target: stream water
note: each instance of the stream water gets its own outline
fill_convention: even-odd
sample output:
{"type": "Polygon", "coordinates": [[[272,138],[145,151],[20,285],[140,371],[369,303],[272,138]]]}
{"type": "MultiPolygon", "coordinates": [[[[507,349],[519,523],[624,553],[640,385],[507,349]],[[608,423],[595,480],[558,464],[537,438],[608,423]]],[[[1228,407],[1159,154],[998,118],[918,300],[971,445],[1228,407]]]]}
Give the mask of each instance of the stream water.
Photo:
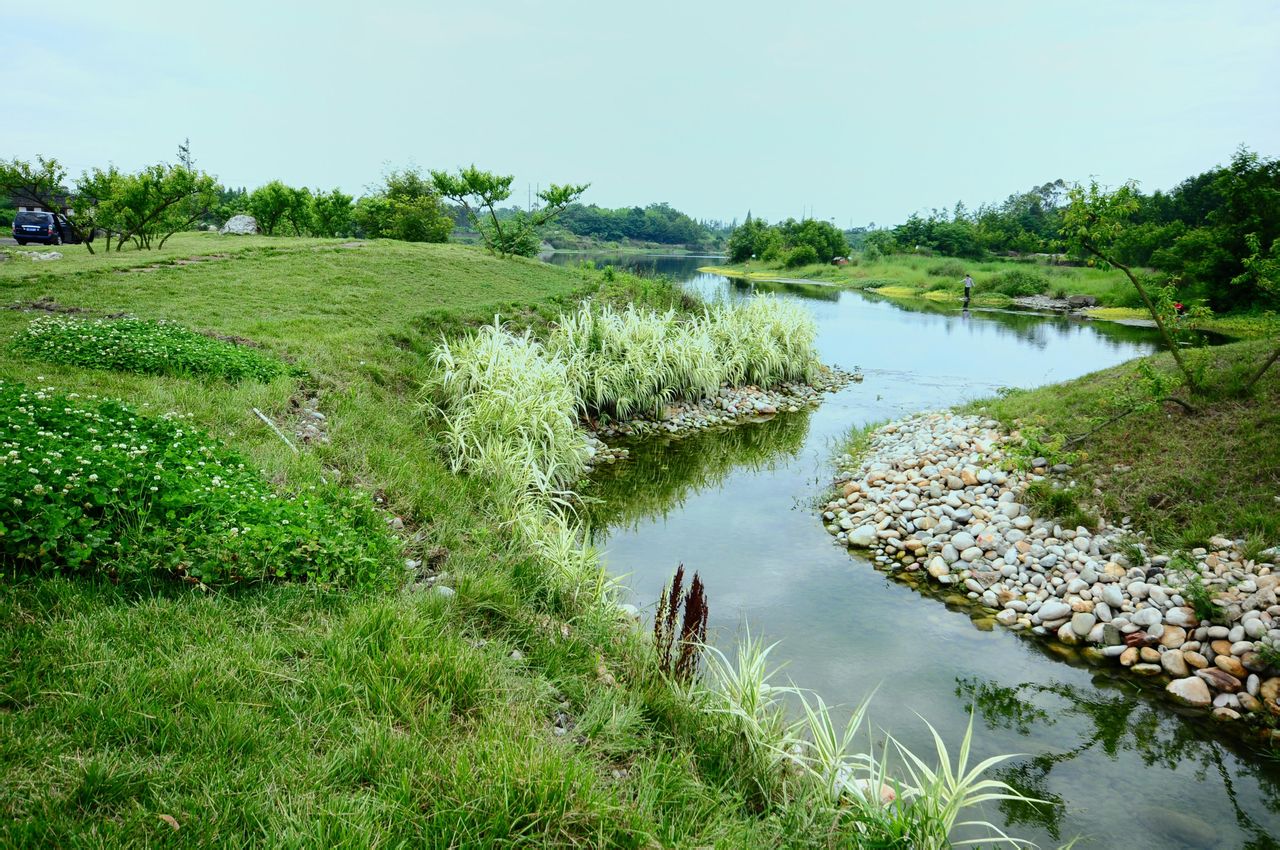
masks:
{"type": "MultiPolygon", "coordinates": [[[[630,443],[631,459],[597,473],[590,492],[600,499],[592,518],[611,573],[624,576],[634,603],[649,611],[679,562],[700,573],[707,585],[714,642],[727,651],[743,629],[779,643],[771,658],[786,665],[782,675],[836,703],[852,706],[872,695],[872,722],[926,758],[934,748],[919,713],[935,727],[954,752],[973,716],[975,757],[1023,752],[995,774],[1048,806],[990,805],[984,816],[1014,835],[1051,848],[1078,837],[1078,847],[1203,848],[1280,848],[1280,761],[1240,750],[1198,717],[1184,716],[1133,680],[1054,653],[1045,644],[999,629],[983,630],[961,609],[922,595],[833,544],[814,508],[829,491],[834,445],[850,428],[994,394],[1000,387],[1031,387],[1073,378],[1157,350],[1153,334],[1146,329],[1020,312],[977,310],[968,313],[927,303],[913,306],[820,286],[737,283],[695,271],[711,259],[643,257],[637,271],[669,274],[706,297],[747,298],[764,288],[798,300],[814,313],[823,362],[862,370],[866,379],[826,398],[818,409],[682,439],[652,439],[630,443]]],[[[581,262],[583,255],[557,255],[552,262],[581,262]]],[[[627,257],[591,259],[626,267],[627,257]]]]}

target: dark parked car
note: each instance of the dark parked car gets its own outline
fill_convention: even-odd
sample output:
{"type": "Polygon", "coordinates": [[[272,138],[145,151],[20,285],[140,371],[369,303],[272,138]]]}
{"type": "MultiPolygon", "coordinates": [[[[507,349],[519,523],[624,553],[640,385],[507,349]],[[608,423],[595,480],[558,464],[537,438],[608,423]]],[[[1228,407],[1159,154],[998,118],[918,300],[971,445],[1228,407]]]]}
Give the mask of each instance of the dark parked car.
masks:
{"type": "Polygon", "coordinates": [[[51,245],[66,243],[73,244],[81,241],[72,229],[63,215],[40,211],[20,211],[15,214],[12,227],[13,238],[21,245],[33,242],[51,245]]]}

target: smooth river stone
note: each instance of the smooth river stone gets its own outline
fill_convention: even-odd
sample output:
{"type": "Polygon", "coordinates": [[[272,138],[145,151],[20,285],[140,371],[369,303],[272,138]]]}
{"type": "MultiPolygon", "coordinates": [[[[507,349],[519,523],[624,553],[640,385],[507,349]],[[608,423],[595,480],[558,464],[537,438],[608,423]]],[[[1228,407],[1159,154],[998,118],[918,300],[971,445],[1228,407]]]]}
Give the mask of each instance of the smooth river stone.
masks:
{"type": "Polygon", "coordinates": [[[1124,600],[1124,594],[1117,584],[1108,584],[1103,587],[1102,594],[1103,601],[1114,610],[1118,611],[1122,608],[1124,600]]]}
{"type": "Polygon", "coordinates": [[[1069,604],[1056,600],[1045,601],[1038,611],[1037,614],[1041,621],[1050,621],[1064,619],[1073,613],[1069,604]]]}
{"type": "Polygon", "coordinates": [[[1235,693],[1240,690],[1242,684],[1240,680],[1222,670],[1215,667],[1208,667],[1198,671],[1194,674],[1211,685],[1217,690],[1229,693],[1235,693]]]}
{"type": "Polygon", "coordinates": [[[1074,613],[1071,619],[1071,627],[1077,636],[1082,637],[1088,636],[1096,623],[1096,618],[1092,613],[1084,612],[1074,613]]]}
{"type": "Polygon", "coordinates": [[[1173,680],[1166,687],[1166,691],[1173,696],[1175,700],[1189,706],[1200,708],[1208,707],[1211,703],[1212,699],[1210,691],[1206,683],[1195,676],[1173,680]]]}
{"type": "Polygon", "coordinates": [[[1155,608],[1148,607],[1135,612],[1130,618],[1130,622],[1143,628],[1154,625],[1162,622],[1162,616],[1160,611],[1155,608]]]}
{"type": "Polygon", "coordinates": [[[1160,661],[1162,666],[1166,673],[1174,677],[1186,677],[1188,674],[1188,666],[1181,652],[1174,650],[1163,652],[1160,661]]]}
{"type": "Polygon", "coordinates": [[[1177,626],[1165,625],[1163,633],[1160,638],[1160,645],[1169,649],[1175,649],[1181,646],[1186,640],[1186,631],[1182,628],[1177,626]]]}
{"type": "Polygon", "coordinates": [[[1184,628],[1189,628],[1197,626],[1199,622],[1194,613],[1190,608],[1181,607],[1170,609],[1165,615],[1164,620],[1166,624],[1175,625],[1184,628]]]}
{"type": "Polygon", "coordinates": [[[1214,660],[1215,665],[1223,671],[1238,679],[1244,679],[1248,675],[1243,666],[1237,658],[1227,655],[1217,655],[1214,660]]]}

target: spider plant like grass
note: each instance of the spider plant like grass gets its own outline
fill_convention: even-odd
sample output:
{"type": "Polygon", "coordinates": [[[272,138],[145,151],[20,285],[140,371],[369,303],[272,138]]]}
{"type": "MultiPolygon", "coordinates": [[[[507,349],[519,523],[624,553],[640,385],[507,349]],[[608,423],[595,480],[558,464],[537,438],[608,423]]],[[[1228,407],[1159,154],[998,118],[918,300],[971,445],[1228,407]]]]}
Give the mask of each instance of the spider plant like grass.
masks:
{"type": "Polygon", "coordinates": [[[771,386],[786,380],[809,380],[817,370],[816,325],[802,306],[766,295],[744,303],[711,305],[700,315],[684,317],[671,310],[661,312],[629,306],[620,310],[587,302],[561,320],[548,339],[547,348],[564,359],[584,413],[623,419],[637,414],[659,416],[663,406],[679,399],[699,400],[715,394],[723,384],[771,386]]]}
{"type": "MultiPolygon", "coordinates": [[[[795,767],[811,784],[812,799],[823,800],[833,814],[843,814],[856,822],[856,831],[867,839],[868,846],[906,846],[928,850],[979,844],[986,846],[1033,846],[1028,842],[1011,837],[987,820],[961,818],[973,808],[992,801],[1013,800],[1034,804],[1042,802],[1025,797],[1004,782],[984,777],[996,765],[1014,756],[998,755],[970,765],[973,732],[972,716],[953,765],[949,750],[934,727],[925,722],[936,744],[936,764],[931,764],[889,735],[888,739],[906,771],[906,781],[891,779],[889,758],[877,756],[868,731],[866,751],[858,752],[854,745],[859,732],[866,728],[869,699],[858,706],[842,729],[834,722],[832,709],[817,694],[809,695],[795,687],[772,684],[778,668],[770,668],[769,656],[777,644],[766,645],[749,634],[739,643],[735,663],[714,647],[704,646],[708,672],[700,688],[707,711],[729,717],[755,757],[755,769],[777,773],[795,767]],[[802,716],[788,723],[785,698],[798,697],[802,716]],[[952,840],[956,831],[984,830],[986,835],[976,840],[952,840]]],[[[767,776],[757,780],[763,787],[770,782],[767,776]]]]}
{"type": "Polygon", "coordinates": [[[683,319],[672,310],[658,312],[628,306],[622,310],[585,303],[574,313],[566,315],[549,337],[548,348],[564,359],[584,412],[624,419],[639,414],[660,415],[662,407],[678,398],[701,399],[718,391],[725,373],[704,319],[683,319]]]}
{"type": "Polygon", "coordinates": [[[500,485],[499,492],[511,493],[513,506],[527,493],[553,501],[562,497],[570,484],[584,472],[588,449],[575,414],[577,403],[562,359],[547,356],[542,347],[528,332],[514,336],[496,322],[471,335],[440,345],[435,352],[436,371],[428,380],[427,388],[437,399],[445,420],[444,446],[454,471],[468,470],[474,474],[494,478],[500,485]]]}

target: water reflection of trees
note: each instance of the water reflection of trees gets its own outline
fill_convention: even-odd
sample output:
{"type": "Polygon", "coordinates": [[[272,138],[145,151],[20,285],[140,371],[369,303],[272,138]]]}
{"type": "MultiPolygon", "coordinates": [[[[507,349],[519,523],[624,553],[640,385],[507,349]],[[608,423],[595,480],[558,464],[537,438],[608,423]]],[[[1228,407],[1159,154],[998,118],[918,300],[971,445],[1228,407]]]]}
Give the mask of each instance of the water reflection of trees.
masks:
{"type": "Polygon", "coordinates": [[[793,296],[803,299],[835,302],[839,300],[843,290],[837,287],[815,283],[761,280],[746,280],[735,278],[729,278],[729,287],[739,294],[768,293],[793,296]]]}
{"type": "Polygon", "coordinates": [[[693,434],[682,438],[647,437],[629,442],[630,458],[597,471],[582,489],[585,517],[593,528],[630,528],[647,519],[661,517],[682,506],[691,494],[716,486],[736,469],[761,470],[798,455],[808,434],[810,412],[806,409],[799,412],[782,414],[768,421],[693,434]]]}
{"type": "MultiPolygon", "coordinates": [[[[1197,782],[1206,782],[1211,772],[1219,777],[1241,832],[1250,838],[1243,846],[1247,850],[1278,850],[1275,823],[1261,824],[1240,806],[1226,758],[1227,744],[1211,737],[1208,731],[1188,719],[1172,721],[1166,708],[1144,701],[1134,685],[1099,675],[1093,682],[1096,690],[1083,690],[1065,683],[1025,683],[1011,687],[975,679],[957,678],[956,694],[972,704],[989,726],[1044,738],[1046,729],[1065,717],[1083,718],[1091,725],[1091,732],[1073,747],[1013,762],[996,771],[997,777],[1031,798],[1047,801],[1050,806],[1003,801],[1000,807],[1010,824],[1025,823],[1043,828],[1056,840],[1060,840],[1066,801],[1049,791],[1048,777],[1056,767],[1092,750],[1114,759],[1122,751],[1134,751],[1146,766],[1159,766],[1168,770],[1195,770],[1197,782]],[[1066,705],[1049,710],[1040,707],[1045,697],[1057,697],[1066,705]]],[[[1261,758],[1234,760],[1234,769],[1256,779],[1263,804],[1271,813],[1280,814],[1280,780],[1276,766],[1261,758]]],[[[1144,790],[1135,786],[1135,795],[1144,790]]]]}

